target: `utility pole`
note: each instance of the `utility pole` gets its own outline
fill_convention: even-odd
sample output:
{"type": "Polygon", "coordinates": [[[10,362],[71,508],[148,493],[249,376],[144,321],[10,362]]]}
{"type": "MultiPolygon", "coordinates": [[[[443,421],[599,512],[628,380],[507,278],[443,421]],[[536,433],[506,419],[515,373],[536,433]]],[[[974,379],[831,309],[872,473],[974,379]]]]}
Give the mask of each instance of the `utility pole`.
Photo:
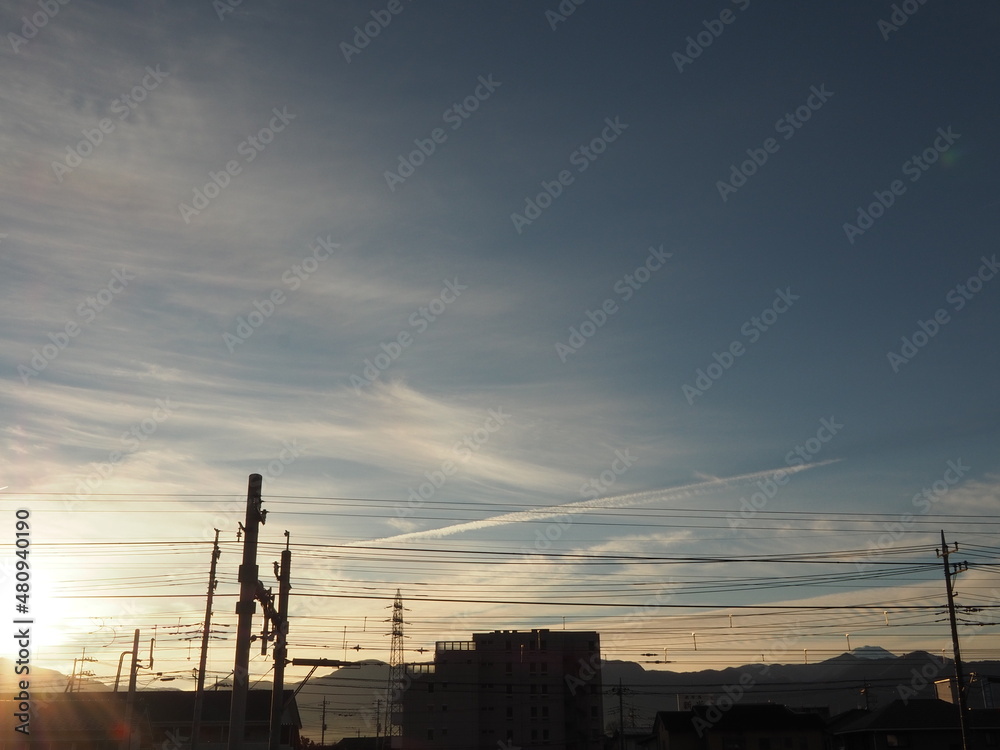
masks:
{"type": "Polygon", "coordinates": [[[247,696],[249,688],[249,656],[253,615],[256,611],[255,596],[259,584],[256,557],[260,525],[265,523],[266,512],[261,509],[261,495],[262,475],[253,473],[249,477],[245,523],[240,526],[245,535],[242,562],[239,568],[240,598],[236,606],[238,617],[234,674],[229,727],[228,750],[242,750],[245,730],[247,696]]]}
{"type": "Polygon", "coordinates": [[[73,668],[68,682],[64,692],[73,692],[74,682],[76,675],[76,669],[78,660],[74,658],[73,668]]]}
{"type": "Polygon", "coordinates": [[[86,669],[84,665],[89,662],[97,662],[97,659],[86,657],[86,647],[83,647],[81,657],[79,660],[80,671],[75,675],[75,679],[72,685],[70,692],[80,692],[82,679],[84,677],[93,677],[94,673],[86,669]]]}
{"type": "Polygon", "coordinates": [[[216,576],[217,562],[221,554],[219,546],[219,529],[214,529],[215,533],[207,593],[207,600],[198,674],[191,734],[191,750],[197,750],[199,739],[203,705],[205,678],[214,593],[217,583],[216,576]]]}
{"type": "Polygon", "coordinates": [[[967,562],[949,564],[949,554],[958,550],[957,542],[952,550],[946,543],[943,529],[941,535],[941,547],[937,555],[942,558],[945,576],[947,599],[952,640],[956,687],[959,710],[959,721],[962,750],[969,750],[967,726],[967,698],[964,681],[961,658],[953,591],[952,577],[958,573],[968,569],[967,562]]]}
{"type": "Polygon", "coordinates": [[[138,653],[140,633],[140,629],[135,629],[130,670],[129,682],[125,712],[125,733],[122,742],[122,750],[130,750],[131,746],[132,732],[132,720],[136,688],[138,665],[138,653]]]}
{"type": "Polygon", "coordinates": [[[282,551],[280,567],[277,577],[279,584],[278,607],[276,612],[272,612],[275,633],[274,660],[274,676],[272,692],[269,744],[269,750],[278,750],[281,733],[281,720],[284,708],[283,693],[284,672],[287,659],[288,609],[289,604],[291,555],[289,547],[290,537],[287,529],[284,533],[286,540],[286,548],[282,551]]]}
{"type": "Polygon", "coordinates": [[[619,695],[619,719],[620,750],[624,750],[625,745],[624,734],[624,721],[623,698],[623,694],[624,694],[621,677],[619,680],[619,687],[618,691],[619,695]]]}
{"type": "Polygon", "coordinates": [[[325,734],[327,729],[326,718],[326,709],[328,701],[325,696],[322,703],[321,726],[321,747],[325,746],[325,734]]]}
{"type": "Polygon", "coordinates": [[[623,697],[625,692],[622,684],[622,680],[619,678],[619,685],[617,689],[613,688],[609,691],[613,694],[617,693],[619,700],[619,746],[620,750],[624,750],[625,746],[625,737],[624,733],[625,725],[624,704],[623,697]]]}

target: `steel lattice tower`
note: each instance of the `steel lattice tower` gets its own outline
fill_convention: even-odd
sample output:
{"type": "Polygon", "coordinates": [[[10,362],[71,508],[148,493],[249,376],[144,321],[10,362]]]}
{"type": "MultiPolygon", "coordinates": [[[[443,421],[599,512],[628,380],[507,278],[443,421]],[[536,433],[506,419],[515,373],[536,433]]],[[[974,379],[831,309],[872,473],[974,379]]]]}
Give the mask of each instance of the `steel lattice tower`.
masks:
{"type": "Polygon", "coordinates": [[[392,608],[391,626],[391,644],[389,666],[390,666],[388,682],[384,726],[385,747],[391,748],[399,745],[390,738],[401,736],[401,725],[397,720],[402,714],[402,695],[405,684],[405,669],[403,640],[404,608],[400,591],[398,588],[392,608]]]}

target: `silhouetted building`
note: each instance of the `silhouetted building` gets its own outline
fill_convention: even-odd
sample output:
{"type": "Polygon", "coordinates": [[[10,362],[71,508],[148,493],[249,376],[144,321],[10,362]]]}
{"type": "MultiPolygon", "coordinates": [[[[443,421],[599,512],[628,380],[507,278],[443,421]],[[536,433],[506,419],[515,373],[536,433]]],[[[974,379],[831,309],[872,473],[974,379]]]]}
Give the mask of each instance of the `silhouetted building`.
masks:
{"type": "MultiPolygon", "coordinates": [[[[27,747],[49,750],[121,750],[128,730],[125,720],[126,693],[80,692],[76,693],[40,693],[32,696],[29,744],[18,741],[20,737],[4,737],[0,750],[27,747]]],[[[190,746],[195,693],[190,691],[142,691],[135,694],[132,716],[131,747],[137,750],[187,750],[190,746]]],[[[209,691],[204,694],[199,750],[227,750],[231,691],[209,691]]],[[[271,690],[251,690],[248,695],[244,750],[266,750],[268,746],[271,690]]],[[[294,750],[298,747],[301,722],[292,691],[286,690],[280,745],[285,750],[294,750]]],[[[10,716],[13,712],[11,701],[0,701],[0,709],[10,716]]]]}
{"type": "Polygon", "coordinates": [[[538,629],[529,631],[504,630],[473,634],[471,641],[448,641],[436,642],[434,663],[409,665],[402,700],[402,749],[407,750],[496,750],[500,745],[530,750],[597,750],[601,747],[603,727],[600,646],[597,632],[554,631],[538,629]]]}
{"type": "MultiPolygon", "coordinates": [[[[908,701],[897,700],[879,709],[868,712],[852,712],[843,720],[835,720],[831,725],[835,750],[882,750],[887,748],[904,747],[914,750],[945,750],[962,747],[957,705],[936,699],[912,699],[908,701]]],[[[969,710],[967,718],[971,747],[990,748],[1000,746],[1000,712],[993,710],[969,710]]]]}
{"type": "Polygon", "coordinates": [[[744,704],[730,701],[727,705],[698,705],[687,711],[670,711],[657,713],[653,729],[656,750],[783,750],[788,747],[797,750],[826,750],[826,723],[820,715],[812,713],[799,713],[779,704],[744,704]]]}

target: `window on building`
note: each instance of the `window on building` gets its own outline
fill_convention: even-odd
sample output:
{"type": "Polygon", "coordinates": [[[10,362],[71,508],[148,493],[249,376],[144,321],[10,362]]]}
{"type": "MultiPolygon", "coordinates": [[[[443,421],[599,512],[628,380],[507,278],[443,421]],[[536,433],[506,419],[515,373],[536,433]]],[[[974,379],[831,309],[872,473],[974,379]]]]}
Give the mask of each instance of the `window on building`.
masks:
{"type": "Polygon", "coordinates": [[[549,712],[548,706],[542,706],[541,710],[541,714],[543,718],[548,718],[549,712]]]}
{"type": "Polygon", "coordinates": [[[547,729],[543,729],[542,732],[542,739],[547,741],[549,738],[549,730],[547,729]]]}
{"type": "Polygon", "coordinates": [[[512,674],[512,662],[508,661],[505,665],[505,672],[508,676],[512,674]]]}
{"type": "Polygon", "coordinates": [[[434,738],[434,730],[432,729],[428,729],[427,732],[427,739],[429,740],[433,740],[434,738]]]}
{"type": "Polygon", "coordinates": [[[548,694],[548,685],[543,684],[541,687],[541,693],[544,694],[548,694]]]}
{"type": "Polygon", "coordinates": [[[507,650],[511,650],[512,648],[512,642],[508,639],[505,643],[505,649],[507,650]]]}
{"type": "Polygon", "coordinates": [[[547,649],[547,641],[543,639],[540,643],[540,647],[543,651],[547,649]]]}
{"type": "Polygon", "coordinates": [[[530,662],[529,665],[529,672],[532,676],[536,673],[537,669],[537,664],[534,662],[530,662]]]}
{"type": "Polygon", "coordinates": [[[532,728],[531,733],[531,739],[535,741],[537,741],[538,737],[538,730],[532,728]]]}
{"type": "Polygon", "coordinates": [[[507,686],[506,684],[506,694],[508,695],[512,695],[513,693],[513,686],[508,684],[507,686]]]}
{"type": "Polygon", "coordinates": [[[537,686],[538,685],[532,684],[529,687],[529,693],[532,694],[536,694],[537,686]]]}
{"type": "Polygon", "coordinates": [[[427,682],[427,692],[429,693],[433,693],[434,691],[434,684],[433,682],[429,682],[428,684],[427,682]]]}
{"type": "Polygon", "coordinates": [[[509,720],[513,718],[513,707],[508,706],[506,709],[506,716],[509,720]]]}
{"type": "Polygon", "coordinates": [[[538,710],[536,706],[531,706],[530,709],[530,717],[533,718],[537,718],[538,712],[538,710]]]}
{"type": "Polygon", "coordinates": [[[910,745],[908,736],[904,734],[886,734],[886,747],[909,747],[910,745]]]}
{"type": "Polygon", "coordinates": [[[758,746],[759,750],[772,750],[772,744],[770,738],[763,737],[758,739],[758,746]]]}
{"type": "Polygon", "coordinates": [[[590,709],[590,716],[593,717],[597,717],[598,714],[596,706],[591,706],[590,709]]]}

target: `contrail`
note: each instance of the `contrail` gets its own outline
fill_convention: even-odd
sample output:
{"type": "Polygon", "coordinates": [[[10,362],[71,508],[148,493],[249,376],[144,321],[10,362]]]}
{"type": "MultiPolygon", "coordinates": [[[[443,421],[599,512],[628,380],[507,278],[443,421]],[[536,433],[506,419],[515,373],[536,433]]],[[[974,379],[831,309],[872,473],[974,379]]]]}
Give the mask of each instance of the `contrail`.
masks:
{"type": "Polygon", "coordinates": [[[348,543],[348,546],[388,542],[410,541],[418,539],[435,539],[476,530],[528,521],[534,521],[584,513],[596,509],[633,507],[660,501],[671,501],[686,498],[712,490],[769,477],[780,471],[791,474],[836,462],[841,459],[830,459],[821,462],[754,472],[728,477],[710,479],[676,487],[625,494],[507,513],[480,520],[456,524],[439,528],[400,534],[392,536],[348,543]]]}

